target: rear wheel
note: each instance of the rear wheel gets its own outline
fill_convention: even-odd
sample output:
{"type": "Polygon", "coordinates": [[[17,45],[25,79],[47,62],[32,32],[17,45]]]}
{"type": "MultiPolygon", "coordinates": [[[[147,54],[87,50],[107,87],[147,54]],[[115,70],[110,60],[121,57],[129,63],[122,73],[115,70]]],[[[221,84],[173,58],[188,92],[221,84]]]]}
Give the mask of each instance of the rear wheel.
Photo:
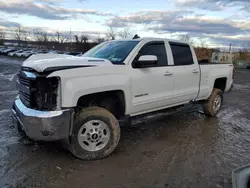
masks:
{"type": "Polygon", "coordinates": [[[92,160],[104,158],[112,153],[116,147],[119,141],[120,137],[120,129],[119,124],[117,120],[112,113],[105,109],[100,107],[87,107],[82,110],[75,115],[74,127],[73,128],[72,135],[70,143],[70,150],[75,157],[85,160],[92,160]]]}
{"type": "Polygon", "coordinates": [[[215,88],[214,88],[211,95],[210,96],[203,105],[203,110],[205,114],[205,115],[210,116],[216,116],[220,110],[223,103],[223,94],[222,90],[215,88]]]}

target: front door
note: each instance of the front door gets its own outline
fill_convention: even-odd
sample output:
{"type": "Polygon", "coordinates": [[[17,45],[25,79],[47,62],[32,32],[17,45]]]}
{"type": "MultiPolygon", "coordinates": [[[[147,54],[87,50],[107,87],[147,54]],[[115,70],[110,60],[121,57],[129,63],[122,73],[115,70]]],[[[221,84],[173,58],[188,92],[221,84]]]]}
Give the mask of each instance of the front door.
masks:
{"type": "Polygon", "coordinates": [[[171,99],[173,96],[173,80],[172,67],[168,66],[167,54],[164,41],[156,41],[147,43],[142,47],[134,61],[132,66],[135,67],[136,61],[140,56],[145,55],[153,55],[157,57],[157,64],[149,67],[133,68],[132,73],[132,101],[133,111],[132,115],[139,115],[137,114],[153,111],[158,109],[163,108],[171,104],[171,99]]]}

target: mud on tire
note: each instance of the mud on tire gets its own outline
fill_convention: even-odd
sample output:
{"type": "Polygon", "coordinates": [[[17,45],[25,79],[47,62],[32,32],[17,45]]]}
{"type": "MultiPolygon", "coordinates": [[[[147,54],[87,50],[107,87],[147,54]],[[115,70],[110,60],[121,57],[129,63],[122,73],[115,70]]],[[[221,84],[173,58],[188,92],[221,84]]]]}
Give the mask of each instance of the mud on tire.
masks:
{"type": "MultiPolygon", "coordinates": [[[[120,137],[120,129],[119,124],[115,116],[106,109],[99,107],[94,107],[96,106],[92,107],[87,107],[81,110],[75,114],[74,123],[72,133],[72,135],[70,139],[70,143],[69,148],[72,154],[76,157],[83,160],[95,160],[104,158],[112,153],[116,147],[119,141],[120,137]],[[102,122],[106,125],[110,132],[109,133],[109,139],[106,145],[102,148],[98,150],[94,151],[90,151],[82,147],[78,140],[78,134],[80,130],[82,130],[83,125],[87,125],[85,124],[92,121],[98,121],[102,122]]],[[[93,136],[93,135],[88,134],[88,135],[93,136]]]]}
{"type": "Polygon", "coordinates": [[[214,88],[211,95],[210,96],[205,102],[203,105],[203,110],[205,115],[208,116],[216,116],[220,110],[221,107],[223,102],[223,94],[222,90],[215,88],[214,88]],[[213,106],[215,102],[215,100],[219,97],[221,98],[221,102],[220,106],[216,111],[215,108],[213,106]]]}

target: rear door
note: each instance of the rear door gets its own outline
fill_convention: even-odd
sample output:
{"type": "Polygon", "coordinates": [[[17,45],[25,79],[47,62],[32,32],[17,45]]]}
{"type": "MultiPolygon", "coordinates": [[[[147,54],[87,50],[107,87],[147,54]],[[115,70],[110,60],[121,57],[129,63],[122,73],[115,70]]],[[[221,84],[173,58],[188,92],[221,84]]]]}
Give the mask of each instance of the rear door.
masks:
{"type": "Polygon", "coordinates": [[[169,42],[172,53],[174,65],[173,67],[174,83],[174,95],[173,102],[174,104],[178,104],[188,102],[196,98],[198,93],[199,87],[200,73],[199,66],[197,62],[194,62],[194,59],[193,54],[189,45],[183,43],[169,42]]]}
{"type": "Polygon", "coordinates": [[[156,41],[152,42],[149,42],[143,45],[139,51],[138,54],[134,59],[132,65],[133,69],[132,72],[132,97],[133,115],[137,115],[137,114],[155,110],[171,104],[171,99],[173,96],[173,82],[172,67],[168,65],[168,59],[166,51],[166,46],[164,41],[156,41]],[[156,55],[158,60],[156,65],[152,65],[151,67],[145,67],[135,68],[136,60],[143,55],[156,55]]]}

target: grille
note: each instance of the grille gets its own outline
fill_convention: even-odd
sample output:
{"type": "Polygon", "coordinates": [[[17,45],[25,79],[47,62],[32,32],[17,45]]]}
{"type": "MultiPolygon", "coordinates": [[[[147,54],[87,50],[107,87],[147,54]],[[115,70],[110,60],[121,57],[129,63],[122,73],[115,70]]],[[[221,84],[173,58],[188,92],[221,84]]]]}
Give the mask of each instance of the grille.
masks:
{"type": "Polygon", "coordinates": [[[19,83],[29,87],[30,85],[30,80],[29,80],[25,78],[19,77],[19,83]]]}
{"type": "Polygon", "coordinates": [[[30,78],[24,77],[26,76],[21,73],[19,73],[18,76],[17,85],[19,96],[21,100],[27,107],[31,107],[31,80],[28,79],[30,78]]]}
{"type": "Polygon", "coordinates": [[[22,98],[29,104],[30,104],[30,95],[25,93],[21,91],[19,91],[19,94],[21,97],[22,98]]]}
{"type": "Polygon", "coordinates": [[[24,105],[30,108],[40,110],[54,110],[58,109],[57,98],[58,100],[58,93],[59,79],[55,77],[50,78],[46,78],[47,75],[43,74],[40,74],[36,72],[22,71],[20,71],[18,75],[17,85],[19,96],[24,105]]]}

